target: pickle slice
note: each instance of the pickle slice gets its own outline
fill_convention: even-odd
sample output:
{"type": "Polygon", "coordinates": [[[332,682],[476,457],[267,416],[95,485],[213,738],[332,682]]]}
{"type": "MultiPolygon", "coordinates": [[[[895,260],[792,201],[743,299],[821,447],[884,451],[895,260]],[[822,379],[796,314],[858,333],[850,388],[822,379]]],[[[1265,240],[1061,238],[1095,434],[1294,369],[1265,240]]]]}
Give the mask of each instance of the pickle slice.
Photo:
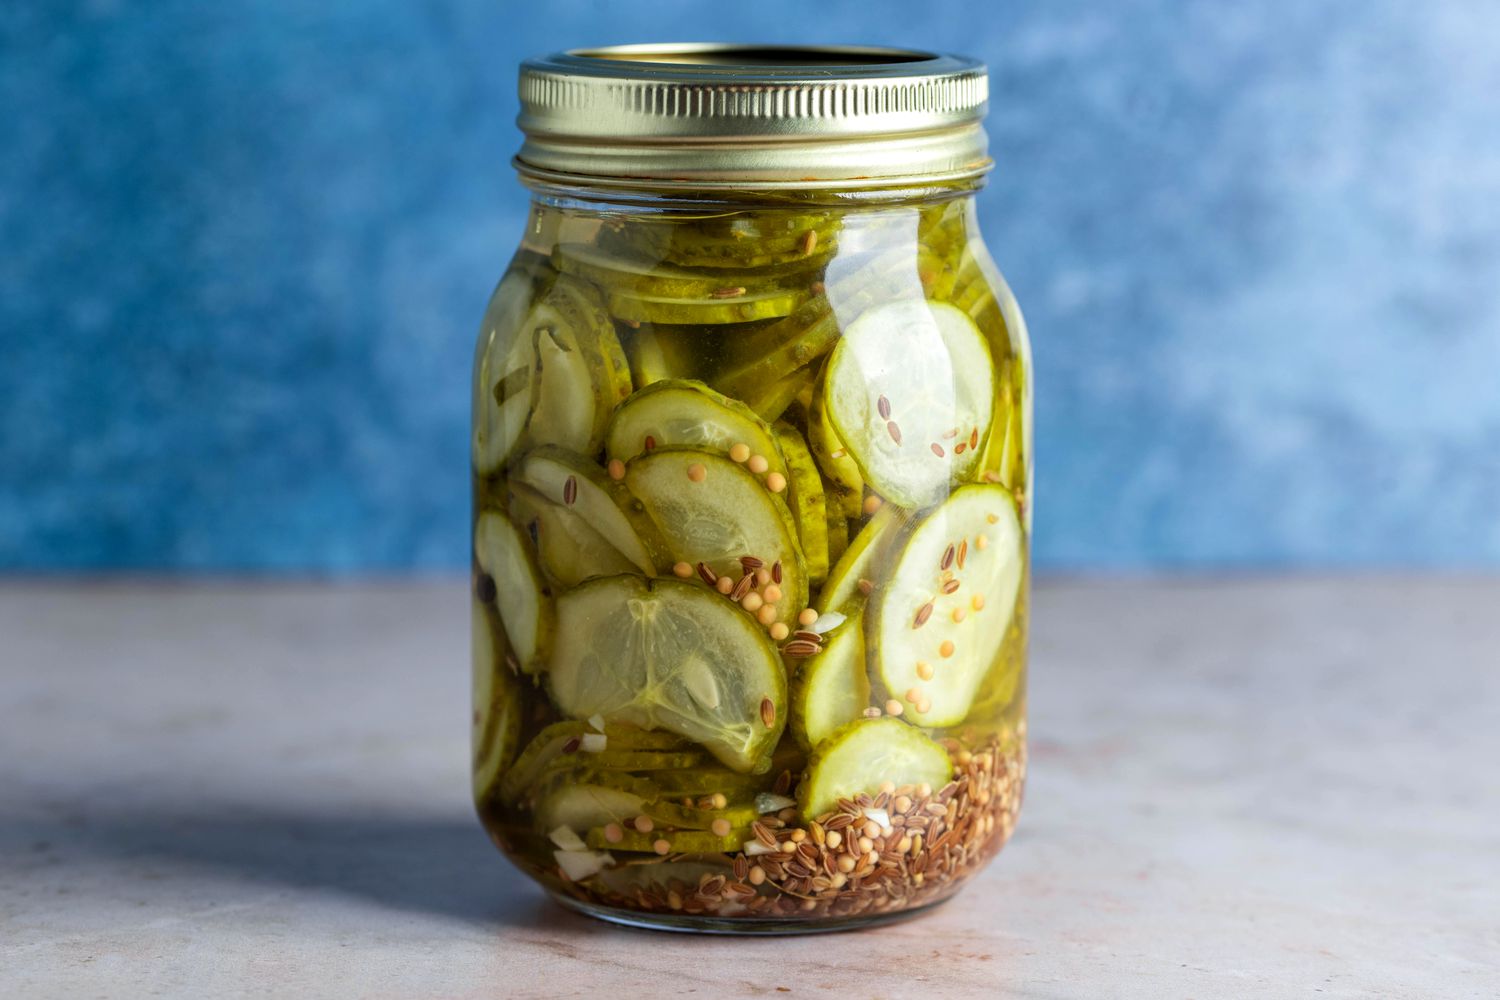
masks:
{"type": "Polygon", "coordinates": [[[537,830],[545,833],[565,825],[580,835],[591,828],[613,822],[620,823],[641,813],[645,802],[641,797],[630,792],[602,785],[554,779],[550,787],[538,794],[534,814],[537,830]]]}
{"type": "Polygon", "coordinates": [[[810,261],[828,256],[835,248],[840,219],[832,213],[775,213],[753,212],[688,219],[676,217],[659,221],[631,217],[601,228],[596,243],[610,253],[624,253],[691,267],[755,268],[810,261]]]}
{"type": "Polygon", "coordinates": [[[729,398],[694,380],[659,381],[632,395],[615,414],[606,434],[605,445],[608,458],[628,461],[657,448],[683,447],[728,456],[735,444],[744,444],[751,455],[762,455],[768,463],[768,471],[789,474],[771,427],[738,401],[729,398]]]}
{"type": "Polygon", "coordinates": [[[796,524],[810,586],[820,586],[827,576],[829,568],[827,511],[821,476],[804,440],[795,428],[781,421],[774,428],[788,471],[789,506],[796,524]]]}
{"type": "Polygon", "coordinates": [[[689,377],[697,363],[692,350],[686,342],[687,336],[680,328],[644,323],[628,333],[625,339],[632,377],[637,387],[644,388],[659,381],[689,377]]]}
{"type": "Polygon", "coordinates": [[[872,600],[871,629],[880,679],[893,698],[901,699],[909,717],[922,726],[957,725],[967,715],[979,685],[994,664],[1004,642],[1016,604],[1024,562],[1023,537],[1013,496],[1000,485],[976,484],[962,486],[914,528],[872,600]],[[921,678],[931,667],[931,681],[921,678]],[[916,703],[907,695],[918,693],[916,703]]]}
{"type": "Polygon", "coordinates": [[[752,795],[770,779],[740,773],[723,768],[708,767],[685,771],[668,771],[646,772],[641,777],[648,781],[666,798],[698,798],[720,793],[730,800],[752,795]]]}
{"type": "Polygon", "coordinates": [[[627,468],[626,482],[662,536],[670,561],[695,567],[702,563],[718,576],[728,576],[737,581],[744,572],[743,557],[758,558],[765,569],[781,563],[780,600],[776,602],[776,620],[790,624],[806,605],[809,591],[806,570],[796,542],[796,526],[784,500],[744,466],[726,458],[687,449],[660,449],[634,459],[627,468]]]}
{"type": "Polygon", "coordinates": [[[510,804],[516,802],[547,770],[563,754],[570,743],[576,743],[588,729],[584,723],[576,721],[564,721],[547,726],[534,736],[501,779],[499,789],[501,799],[510,804]]]}
{"type": "Polygon", "coordinates": [[[475,600],[472,611],[473,722],[472,738],[473,766],[473,791],[476,803],[488,798],[500,776],[514,755],[519,741],[521,705],[516,683],[506,664],[503,643],[496,635],[489,607],[475,600]]]}
{"type": "Polygon", "coordinates": [[[786,684],[777,652],[764,631],[751,617],[702,586],[672,579],[648,580],[624,576],[588,581],[558,600],[558,632],[548,682],[555,706],[565,714],[579,719],[600,715],[604,720],[677,733],[700,744],[728,767],[744,773],[764,769],[785,722],[786,684]]]}
{"type": "Polygon", "coordinates": [[[808,770],[798,788],[797,796],[803,817],[815,818],[835,809],[840,798],[851,799],[861,794],[875,794],[882,783],[889,781],[899,786],[927,784],[934,789],[940,788],[950,780],[954,768],[946,751],[918,729],[898,719],[885,717],[853,722],[834,733],[812,754],[808,770]]]}
{"type": "MultiPolygon", "coordinates": [[[[652,537],[652,524],[633,511],[634,503],[624,485],[613,480],[594,462],[558,448],[542,448],[528,454],[521,464],[517,476],[518,481],[532,490],[548,503],[576,515],[640,572],[650,575],[654,572],[653,548],[642,537],[652,537]]],[[[600,571],[593,564],[581,563],[575,566],[553,567],[560,578],[579,581],[600,571]]]]}
{"type": "Polygon", "coordinates": [[[637,750],[632,749],[609,749],[597,752],[580,751],[576,759],[597,769],[631,771],[662,769],[684,769],[700,766],[707,762],[707,757],[701,753],[690,751],[637,750]]]}
{"type": "Polygon", "coordinates": [[[828,636],[823,651],[804,661],[792,692],[792,731],[803,747],[814,749],[841,727],[860,718],[870,703],[871,686],[866,672],[864,630],[859,611],[855,610],[848,619],[828,636]]]}
{"type": "Polygon", "coordinates": [[[580,512],[563,504],[553,503],[520,482],[511,482],[512,508],[518,521],[533,528],[536,537],[540,564],[545,575],[561,589],[568,589],[589,578],[641,571],[639,567],[594,528],[580,512]]]}
{"type": "Polygon", "coordinates": [[[473,413],[472,459],[481,476],[496,473],[513,453],[525,429],[536,392],[536,365],[535,340],[525,323],[539,278],[537,268],[516,264],[509,269],[494,294],[476,350],[473,413]]]}
{"type": "Polygon", "coordinates": [[[956,308],[940,303],[900,301],[869,310],[850,326],[831,357],[827,374],[827,410],[837,434],[846,444],[871,488],[888,500],[910,508],[924,508],[941,499],[954,481],[968,477],[980,456],[970,442],[986,440],[993,414],[993,371],[989,347],[971,320],[956,308]]]}
{"type": "Polygon", "coordinates": [[[809,446],[821,470],[828,479],[828,497],[830,507],[837,506],[849,520],[861,518],[865,483],[858,465],[832,426],[826,411],[826,391],[821,381],[815,392],[809,412],[807,425],[809,446]]]}
{"type": "Polygon", "coordinates": [[[543,669],[543,658],[552,628],[553,610],[526,536],[514,523],[498,511],[485,511],[477,520],[474,531],[475,556],[480,569],[495,581],[495,604],[507,639],[522,670],[531,673],[543,669]]]}
{"type": "Polygon", "coordinates": [[[536,362],[535,393],[526,434],[532,445],[554,445],[581,453],[596,453],[613,408],[631,391],[629,368],[612,321],[589,289],[577,280],[559,276],[526,317],[526,327],[533,337],[536,362]]]}
{"type": "Polygon", "coordinates": [[[746,827],[759,816],[753,804],[747,803],[728,806],[722,809],[687,807],[664,801],[659,801],[645,806],[640,810],[653,820],[664,825],[686,829],[709,830],[719,821],[727,822],[731,828],[746,827]]]}
{"type": "Polygon", "coordinates": [[[906,527],[907,513],[892,504],[885,504],[880,507],[849,544],[833,568],[815,605],[820,611],[848,613],[851,606],[857,606],[865,597],[860,587],[860,580],[868,580],[872,587],[884,582],[889,573],[881,564],[906,527]]]}
{"type": "Polygon", "coordinates": [[[764,420],[773,421],[782,415],[793,402],[810,394],[815,384],[817,372],[815,365],[805,365],[746,397],[745,404],[764,420]]]}
{"type": "Polygon", "coordinates": [[[593,879],[607,890],[626,896],[632,896],[640,889],[655,889],[665,892],[675,880],[683,891],[696,887],[704,876],[723,875],[733,879],[733,870],[727,858],[715,859],[711,858],[673,861],[663,860],[657,863],[637,863],[604,869],[593,879]]]}
{"type": "Polygon", "coordinates": [[[604,827],[596,827],[588,831],[584,841],[591,849],[665,854],[709,854],[737,852],[753,835],[748,828],[735,829],[723,836],[704,830],[672,831],[654,830],[645,834],[629,827],[619,831],[620,837],[611,841],[604,827]],[[663,842],[667,845],[664,851],[658,850],[657,845],[663,842]]]}
{"type": "Polygon", "coordinates": [[[767,387],[788,378],[788,373],[809,366],[834,348],[839,336],[838,322],[825,297],[819,296],[811,299],[785,318],[745,335],[727,348],[727,355],[710,381],[714,387],[732,397],[742,399],[767,395],[767,387]]]}
{"type": "Polygon", "coordinates": [[[681,298],[612,291],[608,298],[610,312],[617,318],[630,323],[726,325],[787,317],[810,296],[805,288],[774,288],[752,293],[743,290],[743,286],[724,286],[720,294],[701,297],[681,298]]]}

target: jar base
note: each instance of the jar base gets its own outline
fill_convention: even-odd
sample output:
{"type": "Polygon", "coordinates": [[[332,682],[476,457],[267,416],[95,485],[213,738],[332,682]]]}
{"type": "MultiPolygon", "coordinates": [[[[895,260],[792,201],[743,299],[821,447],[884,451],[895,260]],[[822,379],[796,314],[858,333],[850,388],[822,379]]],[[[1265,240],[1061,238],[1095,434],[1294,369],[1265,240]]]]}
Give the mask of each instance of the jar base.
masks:
{"type": "Polygon", "coordinates": [[[651,913],[606,906],[588,902],[559,893],[549,892],[551,898],[570,910],[617,925],[646,930],[731,936],[788,936],[840,932],[885,925],[919,917],[947,902],[951,895],[920,905],[892,912],[805,920],[785,917],[751,918],[740,917],[728,918],[699,914],[651,913]]]}

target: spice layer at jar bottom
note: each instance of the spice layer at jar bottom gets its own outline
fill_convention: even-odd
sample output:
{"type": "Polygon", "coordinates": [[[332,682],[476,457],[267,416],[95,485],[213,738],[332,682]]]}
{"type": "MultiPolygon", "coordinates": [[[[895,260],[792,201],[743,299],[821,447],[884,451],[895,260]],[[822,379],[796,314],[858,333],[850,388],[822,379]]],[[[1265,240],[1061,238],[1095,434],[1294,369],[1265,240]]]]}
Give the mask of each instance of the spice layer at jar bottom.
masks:
{"type": "Polygon", "coordinates": [[[613,920],[670,928],[751,933],[829,930],[910,914],[946,898],[999,851],[1015,825],[1024,780],[1030,464],[1030,364],[1022,317],[976,235],[971,188],[951,188],[905,203],[838,205],[796,202],[653,208],[538,199],[521,250],[493,298],[479,338],[474,383],[474,794],[489,834],[519,867],[568,904],[613,920]]]}

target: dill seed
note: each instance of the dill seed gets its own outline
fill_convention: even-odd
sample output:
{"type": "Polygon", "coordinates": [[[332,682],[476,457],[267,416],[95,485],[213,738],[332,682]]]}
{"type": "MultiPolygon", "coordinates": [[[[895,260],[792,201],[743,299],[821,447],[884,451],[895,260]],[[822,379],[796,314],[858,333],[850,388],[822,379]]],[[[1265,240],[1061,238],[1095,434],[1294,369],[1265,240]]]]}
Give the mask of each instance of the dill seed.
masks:
{"type": "Polygon", "coordinates": [[[955,445],[954,449],[955,455],[962,455],[966,449],[966,442],[960,442],[955,445]]]}
{"type": "Polygon", "coordinates": [[[863,715],[867,718],[879,718],[882,713],[880,708],[876,707],[870,707],[865,709],[863,715]]]}
{"type": "Polygon", "coordinates": [[[710,293],[711,297],[718,299],[725,299],[743,296],[747,290],[744,286],[728,286],[715,289],[710,293]]]}
{"type": "Polygon", "coordinates": [[[930,618],[934,610],[934,603],[929,601],[920,608],[916,614],[912,628],[914,629],[922,627],[930,618]]]}
{"type": "Polygon", "coordinates": [[[976,427],[971,431],[971,435],[968,443],[970,448],[976,448],[978,443],[979,435],[977,427],[976,427]]]}
{"type": "Polygon", "coordinates": [[[575,476],[569,475],[565,482],[563,490],[563,499],[565,504],[569,506],[573,505],[577,496],[577,481],[575,476]]]}
{"type": "Polygon", "coordinates": [[[788,643],[781,648],[781,652],[786,656],[794,658],[803,658],[815,655],[821,651],[821,646],[816,643],[803,640],[795,640],[788,643]]]}
{"type": "Polygon", "coordinates": [[[760,716],[765,726],[769,728],[774,724],[776,716],[775,704],[768,696],[762,699],[760,706],[760,716]]]}
{"type": "Polygon", "coordinates": [[[943,583],[941,590],[945,594],[951,594],[960,588],[960,582],[956,579],[949,579],[943,583]]]}
{"type": "Polygon", "coordinates": [[[960,544],[957,555],[957,566],[961,571],[964,567],[965,561],[968,549],[968,542],[965,538],[960,544]]]}
{"type": "Polygon", "coordinates": [[[950,543],[945,549],[940,562],[940,569],[945,570],[949,569],[953,564],[956,554],[956,549],[954,545],[950,543]]]}
{"type": "Polygon", "coordinates": [[[888,433],[896,445],[901,445],[901,434],[899,426],[892,420],[888,420],[886,426],[888,433]]]}
{"type": "Polygon", "coordinates": [[[777,584],[781,584],[783,579],[782,561],[778,560],[772,565],[771,574],[773,582],[777,584]]]}
{"type": "Polygon", "coordinates": [[[644,444],[645,450],[650,451],[654,450],[657,445],[656,439],[652,435],[647,435],[644,440],[644,444]]]}
{"type": "Polygon", "coordinates": [[[749,555],[739,556],[739,561],[744,571],[748,573],[753,570],[763,567],[763,561],[756,557],[749,555]]]}
{"type": "Polygon", "coordinates": [[[693,463],[688,468],[687,475],[690,480],[696,483],[701,483],[706,479],[707,471],[705,467],[699,463],[693,463]]]}
{"type": "Polygon", "coordinates": [[[887,397],[883,395],[879,395],[877,402],[877,409],[882,420],[890,420],[891,412],[891,406],[887,397]]]}
{"type": "Polygon", "coordinates": [[[562,753],[572,753],[577,751],[581,745],[581,737],[572,737],[563,746],[562,753]]]}
{"type": "Polygon", "coordinates": [[[800,629],[795,634],[795,638],[817,644],[821,644],[823,638],[821,634],[816,632],[800,629]]]}
{"type": "Polygon", "coordinates": [[[714,586],[717,582],[718,578],[716,573],[704,562],[701,561],[697,563],[696,570],[698,574],[704,581],[707,585],[714,586]]]}
{"type": "MultiPolygon", "coordinates": [[[[729,593],[730,598],[738,604],[745,599],[750,592],[753,586],[754,580],[753,576],[747,574],[743,576],[734,584],[732,589],[729,593]]],[[[755,610],[753,607],[746,610],[755,610]]]]}
{"type": "Polygon", "coordinates": [[[945,457],[946,452],[940,444],[935,442],[930,445],[930,447],[933,453],[940,458],[945,457]]]}

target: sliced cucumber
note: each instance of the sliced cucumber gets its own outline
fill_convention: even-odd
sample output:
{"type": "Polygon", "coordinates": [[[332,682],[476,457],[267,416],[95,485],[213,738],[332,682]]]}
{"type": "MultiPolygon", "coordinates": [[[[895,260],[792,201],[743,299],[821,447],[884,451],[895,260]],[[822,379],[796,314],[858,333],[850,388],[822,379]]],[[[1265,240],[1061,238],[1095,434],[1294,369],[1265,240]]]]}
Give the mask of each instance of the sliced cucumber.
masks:
{"type": "Polygon", "coordinates": [[[518,262],[509,269],[492,297],[476,348],[473,406],[472,459],[479,474],[488,476],[500,470],[514,451],[526,427],[536,393],[536,366],[535,339],[526,322],[540,278],[538,267],[518,262]]]}
{"type": "Polygon", "coordinates": [[[688,380],[659,381],[631,396],[615,414],[605,437],[606,456],[626,462],[656,448],[685,447],[728,457],[735,444],[744,444],[752,455],[761,454],[768,461],[768,470],[787,475],[787,468],[771,427],[743,404],[719,393],[700,382],[688,380]]]}
{"type": "Polygon", "coordinates": [[[738,851],[753,835],[748,828],[736,829],[723,836],[701,830],[640,832],[632,828],[622,829],[617,839],[611,840],[603,826],[590,829],[585,838],[586,844],[592,849],[630,852],[706,854],[729,853],[738,851]],[[667,849],[663,852],[657,850],[657,845],[664,841],[667,849]]]}
{"type": "Polygon", "coordinates": [[[701,766],[709,761],[704,753],[689,751],[640,750],[630,749],[608,749],[597,752],[580,751],[577,760],[599,770],[619,770],[624,771],[685,769],[701,766]]]}
{"type": "Polygon", "coordinates": [[[1012,494],[999,485],[975,484],[962,486],[914,528],[871,601],[871,630],[879,676],[892,697],[902,700],[911,719],[927,727],[959,724],[970,709],[976,689],[994,664],[1008,631],[1024,569],[1023,537],[1012,494]],[[924,662],[935,672],[930,682],[920,676],[924,662]],[[974,610],[974,597],[982,598],[982,610],[974,610]],[[906,696],[913,690],[921,695],[916,703],[906,696]],[[944,586],[947,578],[958,582],[956,589],[944,586]],[[925,712],[916,706],[930,702],[925,712]]]}
{"type": "Polygon", "coordinates": [[[576,744],[588,730],[584,723],[576,721],[564,721],[547,726],[534,736],[502,778],[498,789],[503,801],[512,804],[521,798],[565,751],[570,743],[576,744]]]}
{"type": "Polygon", "coordinates": [[[718,822],[727,822],[731,828],[746,827],[760,816],[752,803],[745,803],[728,806],[722,809],[687,807],[664,801],[659,801],[643,807],[642,812],[658,823],[668,826],[686,829],[709,830],[718,822]]]}
{"type": "Polygon", "coordinates": [[[649,324],[645,324],[628,331],[624,339],[632,377],[636,386],[642,388],[659,381],[688,377],[699,364],[689,342],[690,335],[683,328],[649,324]]]}
{"type": "Polygon", "coordinates": [[[838,436],[845,442],[870,487],[886,499],[911,508],[923,508],[941,500],[955,481],[968,477],[980,457],[968,443],[976,434],[981,443],[987,438],[993,414],[994,377],[991,355],[984,337],[964,313],[946,304],[906,300],[890,303],[865,312],[849,328],[831,357],[827,377],[827,410],[838,436]]]}
{"type": "Polygon", "coordinates": [[[594,528],[587,518],[573,507],[552,502],[518,481],[511,483],[512,509],[519,523],[531,526],[537,538],[541,569],[561,589],[568,589],[589,578],[637,572],[641,569],[594,528]]]}
{"type": "Polygon", "coordinates": [[[629,218],[618,225],[603,227],[596,242],[605,251],[655,259],[690,267],[727,267],[753,269],[825,258],[834,250],[840,222],[833,213],[787,215],[780,213],[739,213],[708,218],[686,219],[677,217],[656,221],[629,218]]]}
{"type": "MultiPolygon", "coordinates": [[[[825,504],[830,568],[835,565],[847,550],[849,542],[849,524],[840,505],[830,497],[825,504]]],[[[828,496],[828,481],[825,479],[825,496],[828,496]]]]}
{"type": "Polygon", "coordinates": [[[741,557],[759,558],[766,568],[781,563],[781,600],[776,603],[778,620],[790,624],[807,604],[808,588],[806,569],[796,543],[795,523],[784,501],[745,467],[729,459],[706,453],[682,449],[660,449],[635,459],[628,465],[625,481],[663,537],[669,560],[695,566],[702,562],[720,576],[729,575],[738,580],[743,571],[741,557]]]}
{"type": "Polygon", "coordinates": [[[641,797],[626,791],[602,785],[557,781],[538,795],[534,811],[534,819],[538,830],[545,833],[563,825],[581,834],[591,828],[613,822],[620,823],[641,814],[645,803],[641,797]]]}
{"type": "Polygon", "coordinates": [[[642,778],[650,782],[666,798],[696,798],[721,793],[731,800],[752,795],[770,779],[740,773],[723,768],[696,768],[690,771],[660,771],[643,773],[642,778]]]}
{"type": "MultiPolygon", "coordinates": [[[[522,462],[517,475],[518,481],[533,490],[547,502],[574,513],[640,572],[651,575],[655,569],[652,550],[642,536],[651,537],[652,524],[635,512],[633,500],[623,485],[613,480],[595,463],[561,449],[545,448],[530,452],[522,462]]],[[[596,567],[587,564],[565,568],[559,575],[577,581],[596,573],[596,567]]]]}
{"type": "Polygon", "coordinates": [[[476,803],[487,799],[516,752],[521,726],[521,701],[517,684],[506,664],[502,640],[497,637],[491,608],[475,600],[472,610],[473,725],[472,732],[473,772],[473,791],[476,803]]]}
{"type": "Polygon", "coordinates": [[[1028,476],[1027,471],[1026,421],[1024,371],[1019,358],[1011,358],[1005,364],[1003,377],[996,395],[993,431],[983,454],[981,468],[1017,495],[1025,493],[1028,476]]]}
{"type": "Polygon", "coordinates": [[[479,516],[474,529],[475,556],[480,569],[494,580],[496,587],[495,603],[507,639],[522,670],[532,674],[544,668],[543,661],[552,630],[553,609],[525,533],[499,511],[486,511],[479,516]]]}
{"type": "Polygon", "coordinates": [[[661,263],[648,257],[613,253],[588,244],[564,243],[555,248],[552,262],[558,271],[587,281],[612,295],[621,294],[670,300],[728,300],[730,291],[753,295],[792,288],[805,289],[812,280],[810,266],[801,262],[786,267],[762,268],[749,272],[739,268],[681,267],[661,263]]]}
{"type": "Polygon", "coordinates": [[[780,321],[765,326],[735,341],[727,350],[727,356],[709,381],[716,388],[734,398],[747,399],[753,396],[768,397],[767,388],[786,379],[789,373],[811,365],[834,348],[839,336],[839,325],[826,299],[820,295],[811,299],[780,321]]]}
{"type": "Polygon", "coordinates": [[[533,338],[537,366],[535,395],[526,435],[531,445],[554,445],[581,453],[596,453],[613,408],[630,392],[629,369],[613,324],[592,292],[583,284],[566,276],[557,279],[532,309],[525,322],[533,338]]]}
{"type": "Polygon", "coordinates": [[[780,421],[774,428],[781,451],[786,458],[789,503],[797,528],[810,585],[816,588],[826,579],[829,569],[827,512],[822,480],[812,456],[801,434],[789,424],[780,421]]]}
{"type": "Polygon", "coordinates": [[[723,875],[733,879],[733,870],[728,859],[722,857],[716,860],[709,858],[699,860],[661,861],[657,863],[638,863],[608,868],[598,873],[593,879],[606,890],[631,897],[640,889],[666,891],[675,881],[685,888],[697,886],[704,876],[723,875]]]}
{"type": "Polygon", "coordinates": [[[860,718],[870,703],[871,686],[866,671],[864,629],[858,608],[828,636],[823,651],[804,661],[792,692],[792,728],[801,745],[809,749],[814,749],[841,727],[860,718]]]}
{"type": "Polygon", "coordinates": [[[786,684],[777,652],[762,628],[748,615],[700,585],[669,579],[651,581],[632,577],[614,577],[586,582],[559,599],[557,641],[548,681],[554,704],[565,714],[579,719],[600,715],[607,721],[671,731],[696,741],[727,766],[744,773],[764,769],[785,722],[786,684]]]}
{"type": "Polygon", "coordinates": [[[885,582],[889,572],[882,564],[906,528],[908,514],[892,504],[885,504],[880,507],[853,539],[832,569],[815,606],[823,612],[834,611],[847,614],[850,607],[861,603],[865,597],[859,585],[861,580],[869,580],[873,584],[885,582]]]}
{"type": "Polygon", "coordinates": [[[772,289],[753,293],[727,289],[730,293],[697,298],[677,298],[625,292],[610,293],[608,300],[610,312],[623,321],[641,323],[723,325],[782,318],[792,314],[811,294],[805,289],[772,289]]]}
{"type": "Polygon", "coordinates": [[[774,421],[783,415],[793,402],[810,394],[816,380],[816,366],[810,364],[797,369],[760,390],[753,392],[745,398],[745,404],[765,421],[774,421]]]}
{"type": "Polygon", "coordinates": [[[827,414],[825,384],[820,382],[813,398],[808,417],[808,444],[828,482],[828,494],[830,506],[837,506],[847,519],[858,519],[863,516],[862,508],[865,483],[858,464],[832,426],[827,414]]]}
{"type": "Polygon", "coordinates": [[[885,717],[853,722],[834,733],[812,755],[808,770],[798,788],[797,798],[803,817],[815,818],[835,809],[840,798],[851,799],[861,794],[875,794],[882,783],[889,781],[898,786],[928,784],[934,789],[942,788],[950,779],[954,770],[947,752],[918,729],[898,719],[885,717]]]}

